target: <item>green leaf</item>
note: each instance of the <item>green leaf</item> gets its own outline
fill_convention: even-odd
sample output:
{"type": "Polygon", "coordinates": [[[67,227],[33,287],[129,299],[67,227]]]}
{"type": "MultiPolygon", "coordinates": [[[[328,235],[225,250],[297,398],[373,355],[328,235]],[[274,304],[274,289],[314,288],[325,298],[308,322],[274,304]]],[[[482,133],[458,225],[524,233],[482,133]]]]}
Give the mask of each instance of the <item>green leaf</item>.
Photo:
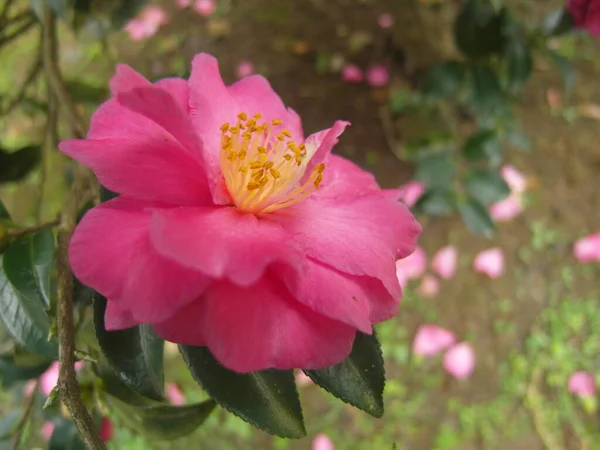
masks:
{"type": "Polygon", "coordinates": [[[108,90],[104,87],[93,86],[78,80],[70,80],[65,82],[66,85],[73,100],[78,103],[87,103],[98,104],[107,98],[108,94],[108,90]]]}
{"type": "Polygon", "coordinates": [[[6,389],[12,386],[14,383],[27,380],[38,377],[50,367],[50,361],[30,366],[24,366],[18,365],[13,355],[4,355],[0,357],[0,378],[2,387],[6,389]]]}
{"type": "Polygon", "coordinates": [[[357,332],[351,353],[345,360],[338,364],[328,368],[317,370],[308,370],[304,371],[315,383],[338,398],[376,417],[381,417],[384,411],[383,394],[385,382],[384,362],[382,357],[380,345],[375,334],[369,335],[357,332]]]}
{"type": "Polygon", "coordinates": [[[300,438],[306,436],[301,407],[292,371],[268,370],[242,374],[231,371],[220,365],[207,348],[179,345],[180,350],[193,377],[218,404],[249,423],[271,434],[288,438],[300,438]]]}
{"type": "Polygon", "coordinates": [[[533,64],[533,60],[531,47],[527,41],[519,39],[513,39],[508,42],[505,53],[507,68],[507,75],[508,87],[514,92],[518,92],[529,79],[531,75],[533,64]]]}
{"type": "Polygon", "coordinates": [[[546,57],[556,68],[559,72],[563,81],[563,88],[567,96],[570,92],[574,84],[575,78],[575,74],[574,67],[568,59],[552,50],[548,49],[544,49],[543,53],[546,57]]]}
{"type": "Polygon", "coordinates": [[[454,24],[454,37],[456,45],[461,52],[469,58],[479,58],[488,56],[495,53],[500,53],[504,45],[503,26],[505,12],[502,9],[498,14],[488,2],[481,2],[478,0],[466,0],[457,17],[454,24]]]}
{"type": "Polygon", "coordinates": [[[9,152],[3,149],[0,149],[0,183],[13,182],[18,181],[25,177],[32,170],[38,165],[41,157],[41,147],[37,146],[27,146],[18,150],[9,152]]]}
{"type": "Polygon", "coordinates": [[[495,170],[473,170],[466,173],[463,178],[463,184],[467,192],[474,198],[484,205],[488,206],[504,199],[510,194],[510,188],[499,172],[495,170]]]}
{"type": "Polygon", "coordinates": [[[110,403],[115,406],[115,410],[124,421],[131,427],[144,435],[155,439],[166,440],[170,440],[177,439],[193,432],[205,421],[216,406],[216,401],[210,400],[196,404],[181,406],[161,405],[145,407],[135,407],[127,405],[116,399],[110,399],[110,403]]]}
{"type": "Polygon", "coordinates": [[[105,298],[97,294],[94,301],[94,322],[96,334],[99,344],[110,365],[123,383],[130,388],[140,394],[157,401],[163,401],[164,378],[163,365],[164,341],[154,333],[150,325],[139,325],[128,329],[117,331],[106,331],[104,324],[104,318],[107,302],[105,298]]]}
{"type": "Polygon", "coordinates": [[[429,70],[424,82],[421,86],[421,89],[424,94],[433,99],[437,99],[452,96],[463,86],[466,80],[467,72],[466,66],[461,61],[447,61],[438,64],[429,70]]]}
{"type": "Polygon", "coordinates": [[[47,309],[50,305],[50,273],[54,256],[54,237],[51,229],[44,229],[37,232],[28,234],[17,238],[4,253],[3,267],[6,276],[10,283],[23,295],[32,300],[37,300],[47,309]]]}
{"type": "Polygon", "coordinates": [[[5,219],[9,220],[11,219],[10,215],[3,202],[0,199],[0,219],[5,219]]]}
{"type": "Polygon", "coordinates": [[[460,215],[463,221],[469,230],[474,233],[488,238],[492,237],[495,230],[495,226],[486,208],[476,200],[471,198],[467,198],[460,202],[458,206],[460,215]]]}
{"type": "Polygon", "coordinates": [[[59,418],[54,421],[55,425],[52,436],[49,443],[48,450],[85,450],[86,446],[81,439],[75,426],[71,421],[65,418],[59,418]]]}
{"type": "Polygon", "coordinates": [[[479,161],[484,160],[488,162],[491,167],[497,167],[503,162],[503,155],[502,146],[497,134],[494,130],[480,130],[473,134],[466,142],[462,151],[464,157],[470,161],[479,161]]]}
{"type": "Polygon", "coordinates": [[[417,165],[414,178],[418,181],[421,181],[431,188],[447,188],[453,180],[456,169],[451,153],[447,151],[431,154],[421,156],[417,161],[417,165]]]}
{"type": "Polygon", "coordinates": [[[5,273],[4,264],[4,255],[0,255],[0,263],[3,267],[0,271],[0,316],[10,334],[23,346],[35,354],[57,360],[58,354],[58,347],[55,339],[48,341],[50,326],[50,320],[44,310],[44,306],[40,301],[22,294],[11,283],[5,273]]]}
{"type": "Polygon", "coordinates": [[[498,110],[505,105],[505,98],[496,73],[488,67],[476,66],[471,69],[472,85],[472,100],[475,107],[480,111],[484,113],[490,113],[498,110]]]}
{"type": "Polygon", "coordinates": [[[100,187],[100,196],[101,202],[105,202],[115,198],[119,196],[119,194],[109,190],[102,185],[100,187]]]}
{"type": "Polygon", "coordinates": [[[150,406],[159,404],[161,403],[139,394],[123,383],[111,367],[104,356],[100,356],[97,363],[93,366],[95,372],[102,382],[101,385],[102,389],[111,396],[128,405],[139,406],[150,406]]]}
{"type": "Polygon", "coordinates": [[[7,441],[11,439],[12,435],[14,434],[23,414],[23,410],[20,408],[16,408],[7,413],[0,422],[0,448],[2,448],[3,441],[7,441]]]}
{"type": "Polygon", "coordinates": [[[443,189],[431,189],[426,191],[415,204],[415,209],[429,215],[438,216],[448,215],[449,214],[456,210],[457,206],[456,201],[456,194],[452,191],[447,189],[443,189]]]}
{"type": "Polygon", "coordinates": [[[544,17],[540,25],[541,30],[547,37],[555,37],[563,34],[572,29],[574,24],[573,16],[570,14],[566,8],[560,8],[549,13],[544,17]]]}

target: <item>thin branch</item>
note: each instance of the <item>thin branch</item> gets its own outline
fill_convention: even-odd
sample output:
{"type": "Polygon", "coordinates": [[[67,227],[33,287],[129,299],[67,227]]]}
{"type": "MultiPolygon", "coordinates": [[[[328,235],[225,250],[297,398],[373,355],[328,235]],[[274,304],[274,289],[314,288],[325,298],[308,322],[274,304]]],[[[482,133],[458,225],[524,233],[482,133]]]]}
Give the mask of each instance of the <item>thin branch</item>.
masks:
{"type": "Polygon", "coordinates": [[[9,43],[13,40],[17,38],[21,35],[29,30],[29,29],[39,22],[37,20],[35,17],[31,16],[29,20],[18,28],[12,33],[2,37],[0,37],[0,47],[5,45],[9,43]]]}
{"type": "Polygon", "coordinates": [[[36,225],[29,227],[16,230],[8,232],[8,236],[14,238],[20,237],[30,233],[36,232],[46,228],[57,227],[61,222],[60,218],[56,218],[56,219],[36,225]]]}
{"type": "Polygon", "coordinates": [[[18,450],[20,446],[21,437],[26,424],[29,417],[33,408],[35,402],[35,398],[39,387],[39,380],[37,380],[32,391],[29,396],[26,404],[25,409],[18,423],[15,428],[16,432],[12,440],[11,450],[18,450]]]}
{"type": "Polygon", "coordinates": [[[8,15],[9,11],[11,7],[14,2],[14,0],[6,0],[6,2],[2,11],[0,14],[0,27],[4,23],[8,15]]]}
{"type": "Polygon", "coordinates": [[[18,93],[5,110],[1,112],[1,115],[7,115],[13,111],[16,106],[22,101],[26,93],[27,89],[30,85],[36,79],[42,68],[42,59],[41,44],[40,46],[40,50],[37,58],[34,64],[31,68],[29,73],[25,81],[21,87],[18,93]]]}

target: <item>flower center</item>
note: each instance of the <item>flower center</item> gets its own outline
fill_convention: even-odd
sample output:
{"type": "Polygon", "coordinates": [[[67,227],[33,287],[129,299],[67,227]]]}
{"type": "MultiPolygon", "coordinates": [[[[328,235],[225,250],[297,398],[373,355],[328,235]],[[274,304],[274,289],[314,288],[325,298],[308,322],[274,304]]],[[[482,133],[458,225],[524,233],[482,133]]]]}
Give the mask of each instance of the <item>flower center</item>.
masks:
{"type": "Polygon", "coordinates": [[[275,130],[281,126],[281,120],[275,119],[270,122],[259,122],[262,117],[259,113],[249,119],[246,113],[239,113],[237,124],[230,126],[229,122],[222,125],[220,165],[228,191],[238,209],[246,212],[259,213],[268,213],[294,204],[304,199],[317,189],[322,181],[325,164],[317,164],[307,178],[303,180],[312,152],[308,154],[305,145],[297,145],[292,139],[291,133],[287,129],[275,130]]]}

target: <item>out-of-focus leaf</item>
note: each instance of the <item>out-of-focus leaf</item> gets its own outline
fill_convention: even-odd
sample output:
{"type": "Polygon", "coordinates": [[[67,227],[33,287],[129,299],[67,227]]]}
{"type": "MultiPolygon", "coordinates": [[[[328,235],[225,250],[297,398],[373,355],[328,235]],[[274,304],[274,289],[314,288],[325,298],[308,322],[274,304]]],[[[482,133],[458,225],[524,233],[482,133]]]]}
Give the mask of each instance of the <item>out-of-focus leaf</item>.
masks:
{"type": "Polygon", "coordinates": [[[375,336],[357,332],[351,353],[345,360],[334,366],[318,370],[305,370],[306,374],[318,385],[338,398],[376,417],[381,417],[384,411],[383,392],[385,381],[384,363],[379,342],[375,336]]]}
{"type": "Polygon", "coordinates": [[[415,209],[429,215],[438,216],[447,215],[455,211],[457,206],[456,201],[456,194],[452,191],[448,189],[443,189],[431,189],[426,191],[415,204],[415,209]]]}
{"type": "Polygon", "coordinates": [[[74,424],[70,420],[61,417],[54,420],[54,429],[49,443],[48,450],[86,450],[86,446],[79,436],[79,434],[74,424]]]}
{"type": "Polygon", "coordinates": [[[574,67],[568,59],[561,55],[550,49],[545,49],[543,53],[546,57],[557,69],[561,75],[563,82],[563,87],[566,95],[570,95],[569,94],[574,84],[575,78],[575,74],[574,67]]]}
{"type": "Polygon", "coordinates": [[[0,378],[2,385],[2,387],[6,389],[13,385],[14,383],[39,377],[50,365],[50,361],[40,364],[29,366],[24,366],[18,365],[13,355],[5,355],[0,357],[0,378]]]}
{"type": "Polygon", "coordinates": [[[421,87],[422,92],[430,98],[435,99],[452,96],[463,86],[466,80],[467,72],[466,66],[461,61],[445,61],[431,68],[426,77],[421,87]]]}
{"type": "Polygon", "coordinates": [[[6,219],[10,220],[11,219],[10,215],[3,202],[0,199],[0,219],[6,219]]]}
{"type": "Polygon", "coordinates": [[[531,140],[520,127],[513,126],[509,128],[504,130],[503,137],[510,146],[518,150],[526,152],[531,151],[532,147],[532,142],[531,140]]]}
{"type": "Polygon", "coordinates": [[[472,100],[475,107],[480,111],[484,113],[491,113],[496,111],[505,105],[505,99],[497,75],[490,68],[483,66],[476,66],[471,69],[472,85],[472,100]]]}
{"type": "Polygon", "coordinates": [[[466,0],[457,17],[454,24],[454,34],[455,42],[459,50],[466,56],[470,58],[481,58],[496,53],[500,53],[504,45],[503,24],[505,13],[503,9],[497,13],[489,2],[482,2],[478,0],[466,0]]]}
{"type": "Polygon", "coordinates": [[[7,413],[5,417],[0,420],[0,441],[9,440],[14,432],[16,431],[16,428],[22,416],[23,412],[21,408],[16,408],[7,413]]]}
{"type": "Polygon", "coordinates": [[[50,320],[45,312],[43,303],[37,298],[31,298],[21,293],[9,280],[5,273],[4,264],[4,255],[0,255],[0,263],[2,267],[0,271],[0,316],[8,331],[19,343],[32,352],[51,359],[58,359],[58,347],[55,339],[48,341],[50,326],[50,320]]]}
{"type": "Polygon", "coordinates": [[[504,199],[510,194],[510,189],[508,185],[501,175],[497,170],[473,170],[466,173],[463,177],[463,185],[468,193],[482,204],[488,206],[504,199]]]}
{"type": "Polygon", "coordinates": [[[67,20],[69,16],[69,0],[29,0],[30,5],[39,20],[43,22],[44,18],[44,10],[47,6],[51,8],[56,15],[57,16],[64,20],[67,20]]]}
{"type": "Polygon", "coordinates": [[[545,16],[540,24],[540,28],[543,33],[550,37],[555,37],[563,34],[573,28],[574,22],[573,17],[569,12],[565,7],[552,11],[545,16]]]}
{"type": "Polygon", "coordinates": [[[78,80],[70,80],[65,82],[66,85],[73,100],[78,103],[87,103],[98,104],[107,98],[108,94],[108,90],[104,87],[93,86],[78,80]]]}
{"type": "Polygon", "coordinates": [[[164,378],[163,365],[164,341],[154,333],[150,325],[140,325],[123,330],[115,331],[106,331],[104,323],[104,317],[106,309],[106,299],[97,293],[94,300],[94,322],[96,334],[100,346],[110,365],[123,383],[138,393],[154,400],[163,401],[164,378]]]}
{"type": "Polygon", "coordinates": [[[218,404],[249,423],[267,432],[281,437],[298,438],[305,436],[306,432],[303,420],[302,411],[292,371],[268,370],[242,374],[231,371],[220,365],[207,348],[179,345],[180,350],[193,377],[218,404]]]}
{"type": "Polygon", "coordinates": [[[466,142],[462,151],[464,157],[470,161],[477,161],[486,160],[491,167],[497,167],[503,162],[503,153],[501,143],[496,132],[492,130],[480,130],[472,135],[466,142]]]}
{"type": "Polygon", "coordinates": [[[506,62],[507,66],[507,80],[509,89],[514,92],[518,92],[530,78],[533,64],[532,52],[529,44],[527,41],[519,39],[511,39],[507,44],[505,51],[506,62]]]}
{"type": "Polygon", "coordinates": [[[447,188],[452,182],[456,170],[455,163],[450,152],[445,151],[433,154],[424,155],[417,160],[417,165],[414,179],[425,183],[428,188],[447,188]]]}
{"type": "Polygon", "coordinates": [[[27,146],[15,151],[9,152],[3,149],[0,149],[0,183],[13,182],[18,181],[25,177],[32,170],[38,165],[41,157],[41,147],[37,146],[27,146]]]}
{"type": "Polygon", "coordinates": [[[54,256],[54,237],[51,229],[44,229],[37,232],[28,234],[17,238],[4,253],[3,266],[5,274],[10,283],[23,295],[31,299],[39,301],[47,309],[50,305],[50,272],[54,256]]]}
{"type": "Polygon", "coordinates": [[[464,223],[471,232],[489,238],[493,236],[495,230],[495,226],[486,208],[476,200],[471,198],[461,200],[458,206],[460,215],[464,223]]]}

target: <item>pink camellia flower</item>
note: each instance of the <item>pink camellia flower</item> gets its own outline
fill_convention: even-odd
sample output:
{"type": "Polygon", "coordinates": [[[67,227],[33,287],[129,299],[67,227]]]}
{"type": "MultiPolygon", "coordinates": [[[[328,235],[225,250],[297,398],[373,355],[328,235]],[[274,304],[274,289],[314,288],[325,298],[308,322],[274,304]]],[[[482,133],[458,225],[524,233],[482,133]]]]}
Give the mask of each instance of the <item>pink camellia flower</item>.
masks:
{"type": "Polygon", "coordinates": [[[567,8],[573,17],[575,27],[587,29],[590,34],[599,37],[600,35],[600,0],[567,0],[567,8]]]}
{"type": "Polygon", "coordinates": [[[527,181],[524,175],[513,166],[511,165],[506,165],[502,167],[501,172],[502,176],[510,188],[511,192],[516,193],[523,193],[526,189],[527,185],[527,181]]]}
{"type": "Polygon", "coordinates": [[[330,438],[325,434],[321,433],[316,435],[313,441],[312,446],[312,450],[335,450],[334,444],[330,438]]]}
{"type": "Polygon", "coordinates": [[[194,9],[201,15],[207,17],[213,14],[217,10],[217,5],[215,0],[196,0],[194,4],[194,9]]]}
{"type": "Polygon", "coordinates": [[[250,61],[245,60],[243,61],[242,61],[237,65],[236,72],[238,78],[244,78],[253,74],[254,72],[254,66],[252,62],[250,61]]]}
{"type": "Polygon", "coordinates": [[[408,280],[412,280],[420,278],[426,270],[427,262],[427,258],[425,253],[421,247],[416,247],[415,251],[407,257],[396,262],[396,269],[404,272],[405,278],[408,280]]]}
{"type": "Polygon", "coordinates": [[[393,16],[389,13],[384,13],[379,16],[378,20],[378,24],[381,28],[386,29],[387,29],[393,26],[394,22],[394,20],[393,16]]]}
{"type": "Polygon", "coordinates": [[[477,272],[482,273],[493,279],[497,278],[503,274],[504,270],[504,254],[500,248],[491,248],[477,254],[474,260],[473,269],[477,272]]]}
{"type": "Polygon", "coordinates": [[[442,279],[450,279],[455,275],[457,267],[458,257],[458,252],[456,247],[452,245],[447,245],[436,252],[433,257],[432,262],[432,268],[442,279]]]}
{"type": "Polygon", "coordinates": [[[357,66],[353,64],[348,64],[343,67],[342,72],[342,80],[349,83],[360,83],[363,79],[363,73],[361,69],[357,66]]]}
{"type": "Polygon", "coordinates": [[[372,87],[384,87],[389,83],[390,77],[389,69],[383,65],[375,65],[369,68],[366,75],[368,84],[372,87]]]}
{"type": "Polygon", "coordinates": [[[99,429],[101,437],[101,439],[105,442],[107,442],[111,440],[113,436],[114,432],[114,427],[112,422],[109,418],[105,417],[102,417],[99,429]]]}
{"type": "Polygon", "coordinates": [[[41,434],[44,441],[50,441],[51,438],[55,427],[54,423],[50,421],[45,421],[42,426],[41,430],[41,434]]]}
{"type": "Polygon", "coordinates": [[[401,193],[400,200],[404,202],[409,208],[413,207],[423,194],[425,191],[425,184],[421,182],[415,181],[411,181],[399,187],[401,193]]]}
{"type": "Polygon", "coordinates": [[[471,345],[465,341],[460,343],[456,344],[449,349],[444,356],[443,363],[443,367],[449,374],[458,379],[462,379],[470,377],[475,367],[475,353],[471,345]]]}
{"type": "Polygon", "coordinates": [[[168,18],[165,11],[161,8],[157,6],[149,5],[144,8],[135,18],[131,20],[125,25],[125,29],[129,34],[132,40],[137,41],[146,39],[154,35],[158,31],[160,27],[168,22],[168,18]]]}
{"type": "Polygon", "coordinates": [[[77,278],[109,299],[104,321],[108,330],[124,329],[142,323],[151,324],[158,335],[171,342],[207,347],[224,367],[242,373],[270,368],[287,369],[294,368],[317,369],[337,364],[349,354],[357,330],[371,334],[372,325],[395,315],[401,294],[394,261],[412,254],[421,228],[404,204],[397,201],[398,191],[380,189],[373,176],[344,158],[330,153],[348,122],[336,121],[332,127],[304,138],[299,115],[285,106],[262,75],[253,75],[227,87],[222,80],[215,57],[201,53],[193,59],[190,79],[168,78],[153,84],[127,66],[119,65],[110,85],[112,97],[93,114],[87,139],[62,141],[60,150],[91,168],[105,187],[121,195],[88,211],[74,232],[69,249],[69,261],[77,278]]]}
{"type": "Polygon", "coordinates": [[[491,205],[489,212],[492,219],[498,222],[505,222],[511,220],[520,214],[523,209],[522,198],[517,194],[511,194],[505,199],[491,205]]]}
{"type": "Polygon", "coordinates": [[[595,395],[596,391],[596,382],[594,377],[591,373],[584,371],[578,371],[571,375],[568,381],[568,388],[570,392],[581,397],[590,397],[595,395]]]}
{"type": "Polygon", "coordinates": [[[166,388],[166,396],[170,403],[176,406],[180,406],[185,404],[185,397],[176,383],[167,383],[166,388]]]}
{"type": "Polygon", "coordinates": [[[455,342],[454,334],[448,330],[435,325],[423,325],[418,328],[412,346],[412,352],[416,355],[426,357],[431,357],[446,349],[455,342]]]}
{"type": "MultiPolygon", "coordinates": [[[[48,396],[57,384],[59,375],[59,365],[58,361],[54,361],[46,371],[40,376],[39,381],[39,386],[41,391],[44,395],[48,396]]],[[[76,371],[80,370],[86,363],[83,361],[77,361],[74,366],[76,371]]]]}
{"type": "Polygon", "coordinates": [[[600,231],[581,238],[574,243],[573,252],[576,259],[580,262],[586,263],[589,262],[600,262],[600,231]]]}
{"type": "Polygon", "coordinates": [[[417,290],[418,294],[424,297],[433,297],[437,295],[439,291],[440,285],[439,280],[434,276],[429,274],[425,274],[417,290]]]}

